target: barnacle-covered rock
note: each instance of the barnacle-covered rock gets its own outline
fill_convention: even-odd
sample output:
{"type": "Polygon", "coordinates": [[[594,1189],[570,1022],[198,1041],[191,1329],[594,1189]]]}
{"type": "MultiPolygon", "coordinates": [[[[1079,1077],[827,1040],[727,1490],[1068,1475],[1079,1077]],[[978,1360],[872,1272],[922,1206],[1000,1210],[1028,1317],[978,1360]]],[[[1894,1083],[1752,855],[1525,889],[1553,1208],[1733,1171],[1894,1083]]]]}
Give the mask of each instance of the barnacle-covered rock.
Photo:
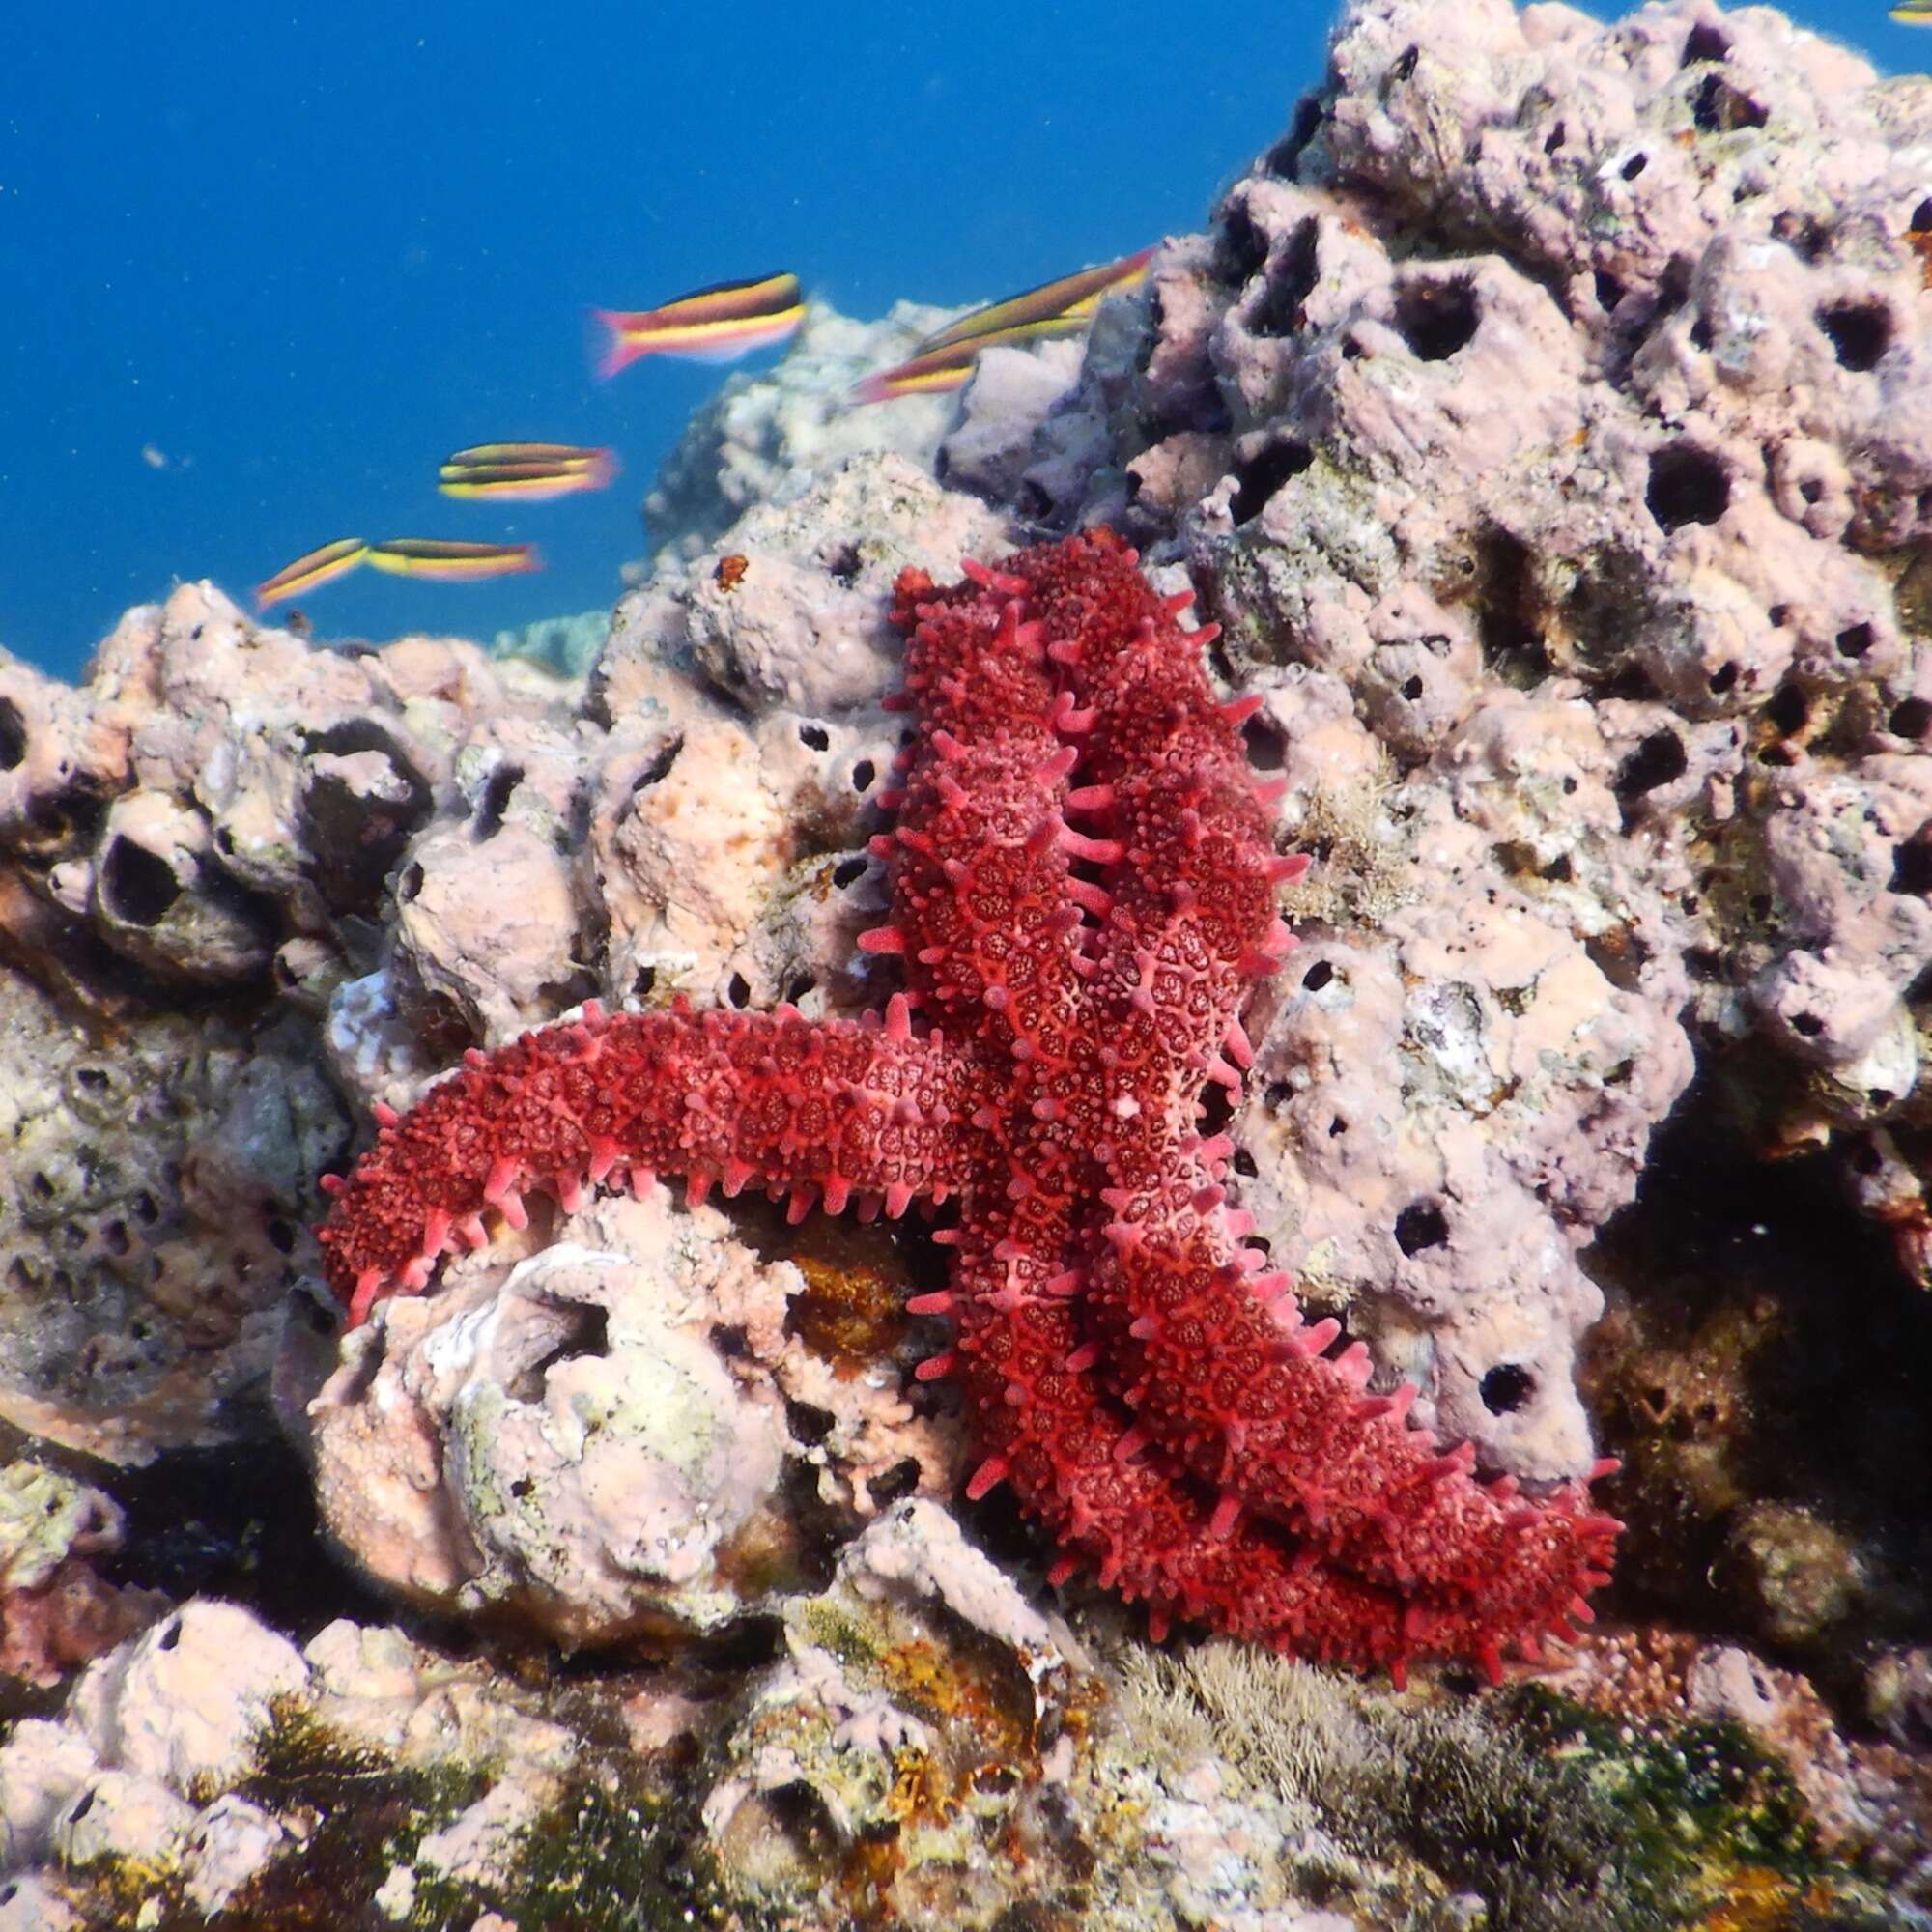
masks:
{"type": "Polygon", "coordinates": [[[133,1014],[97,1037],[66,1021],[55,1002],[21,976],[0,970],[0,1416],[37,1435],[116,1461],[142,1461],[163,1448],[219,1441],[245,1425],[246,1404],[272,1357],[281,1298],[298,1276],[301,1223],[314,1210],[313,1173],[344,1141],[342,1108],[308,1059],[303,1033],[285,1024],[252,1031],[227,1014],[133,1014]]]}
{"type": "Polygon", "coordinates": [[[787,1305],[809,1286],[793,1264],[760,1264],[715,1209],[682,1210],[659,1188],[640,1200],[605,1199],[563,1221],[553,1243],[520,1260],[478,1256],[432,1298],[397,1301],[345,1343],[342,1361],[308,1404],[305,1417],[325,1520],[357,1562],[381,1581],[424,1605],[466,1611],[511,1610],[574,1647],[645,1634],[665,1637],[714,1630],[752,1609],[815,1559],[786,1492],[787,1470],[810,1464],[823,1501],[866,1514],[869,1481],[909,1461],[940,1474],[947,1458],[886,1378],[841,1382],[824,1356],[787,1329],[787,1305]]]}

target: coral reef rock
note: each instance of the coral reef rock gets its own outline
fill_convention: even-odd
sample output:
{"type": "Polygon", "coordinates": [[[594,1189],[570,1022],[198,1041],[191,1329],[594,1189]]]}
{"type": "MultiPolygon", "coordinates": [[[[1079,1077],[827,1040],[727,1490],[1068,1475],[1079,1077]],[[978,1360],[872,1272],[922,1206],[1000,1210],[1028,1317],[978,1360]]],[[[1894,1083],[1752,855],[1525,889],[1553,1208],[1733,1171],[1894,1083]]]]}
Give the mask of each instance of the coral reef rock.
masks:
{"type": "Polygon", "coordinates": [[[789,1304],[808,1285],[795,1263],[762,1263],[715,1208],[681,1209],[662,1187],[638,1200],[606,1197],[560,1223],[552,1243],[514,1263],[498,1251],[469,1259],[438,1295],[399,1302],[345,1342],[341,1362],[304,1410],[324,1519],[367,1572],[425,1605],[457,1612],[507,1607],[573,1648],[640,1634],[710,1631],[760,1604],[805,1562],[786,1478],[805,1475],[825,1503],[868,1512],[871,1483],[909,1462],[941,1472],[951,1458],[947,1438],[914,1420],[894,1373],[847,1378],[790,1329],[789,1304]]]}
{"type": "Polygon", "coordinates": [[[748,508],[796,492],[813,473],[838,467],[853,455],[892,453],[928,470],[953,412],[954,398],[947,394],[903,398],[884,406],[853,407],[848,392],[864,375],[905,359],[919,340],[953,318],[950,310],[901,300],[876,324],[847,318],[823,300],[813,300],[796,336],[778,365],[765,373],[733,375],[711,403],[696,412],[646,497],[642,510],[655,559],[694,558],[714,545],[748,508]]]}
{"type": "Polygon", "coordinates": [[[961,393],[849,409],[847,391],[943,318],[908,304],[872,326],[817,307],[777,368],[728,380],[649,494],[650,557],[616,609],[498,640],[321,641],[191,582],[126,615],[71,688],[0,656],[0,1932],[188,1926],[342,1927],[1150,1928],[1150,1932],[1552,1932],[1932,1925],[1932,1546],[1922,1498],[1932,1346],[1932,81],[1890,77],[1767,8],[1657,0],[1613,26],[1564,4],[1348,0],[1321,77],[1265,154],[1073,344],[987,355],[961,393]],[[1406,1690],[1181,1630],[1167,1642],[1052,1557],[1001,1491],[981,1498],[955,1393],[912,1373],[935,1349],[944,1263],[920,1221],[787,1223],[761,1201],[529,1192],[528,1220],[344,1337],[318,1286],[320,1188],[465,1062],[583,1010],[880,1013],[900,968],[857,944],[888,917],[900,669],[893,584],[1106,522],[1222,630],[1204,662],[1274,801],[1265,836],[1317,863],[1281,901],[1303,944],[1240,1012],[1256,1059],[1225,1123],[1227,1202],[1378,1400],[1413,1384],[1413,1417],[1536,1498],[1591,1468],[1593,1435],[1627,1457],[1607,1627],[1493,1688],[1423,1664],[1406,1690]],[[392,1601],[360,1599],[307,1528],[312,1481],[327,1535],[392,1601]],[[211,1528],[210,1489],[243,1459],[246,1503],[211,1528]]]}
{"type": "Polygon", "coordinates": [[[107,1494],[37,1462],[23,1460],[0,1466],[0,1677],[12,1676],[43,1688],[58,1683],[65,1672],[107,1651],[169,1606],[160,1593],[109,1584],[92,1560],[111,1554],[120,1546],[124,1526],[121,1510],[107,1494]]]}

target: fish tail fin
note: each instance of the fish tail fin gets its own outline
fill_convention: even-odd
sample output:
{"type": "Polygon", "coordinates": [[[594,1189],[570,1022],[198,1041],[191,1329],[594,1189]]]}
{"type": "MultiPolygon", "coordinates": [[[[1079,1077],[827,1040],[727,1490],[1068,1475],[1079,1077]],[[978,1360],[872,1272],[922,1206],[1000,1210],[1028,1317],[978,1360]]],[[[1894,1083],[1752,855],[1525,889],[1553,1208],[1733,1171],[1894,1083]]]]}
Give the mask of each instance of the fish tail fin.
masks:
{"type": "Polygon", "coordinates": [[[594,375],[598,381],[609,380],[647,352],[643,344],[632,337],[627,327],[633,319],[629,314],[592,307],[588,312],[590,358],[594,375]]]}

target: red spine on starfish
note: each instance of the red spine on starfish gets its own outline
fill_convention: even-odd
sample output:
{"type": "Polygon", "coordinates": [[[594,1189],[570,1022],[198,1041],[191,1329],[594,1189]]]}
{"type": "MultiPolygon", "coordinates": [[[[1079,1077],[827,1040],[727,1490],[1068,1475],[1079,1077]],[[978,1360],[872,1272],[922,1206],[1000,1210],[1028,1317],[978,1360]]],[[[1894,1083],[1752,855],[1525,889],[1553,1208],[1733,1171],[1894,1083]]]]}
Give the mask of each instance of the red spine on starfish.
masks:
{"type": "Polygon", "coordinates": [[[1474,1478],[1468,1446],[1446,1451],[1408,1418],[1412,1387],[1370,1395],[1367,1350],[1303,1316],[1222,1191],[1232,1144],[1200,1132],[1201,1097],[1209,1082],[1236,1091],[1252,1054],[1238,1018],[1246,992],[1293,944],[1276,914],[1276,888],[1304,866],[1273,852],[1266,793],[1244,759],[1239,726],[1256,700],[1217,703],[1200,659],[1212,631],[1179,626],[1188,600],[1159,598],[1118,538],[1098,530],[1018,554],[946,589],[905,573],[895,614],[908,634],[901,708],[915,723],[873,850],[890,865],[895,913],[861,948],[898,960],[907,987],[866,1024],[740,1012],[585,1015],[467,1062],[405,1118],[383,1112],[377,1141],[334,1194],[322,1237],[329,1278],[358,1321],[381,1296],[426,1288],[444,1250],[486,1240],[489,1210],[522,1226],[526,1193],[542,1186],[571,1207],[585,1186],[682,1176],[690,1200],[755,1185],[807,1210],[903,1213],[912,1201],[958,1199],[950,1288],[911,1306],[952,1320],[954,1343],[917,1373],[958,1377],[980,1452],[969,1497],[1005,1481],[1061,1547],[1056,1581],[1083,1566],[1149,1610],[1155,1631],[1184,1617],[1296,1654],[1402,1672],[1415,1654],[1466,1655],[1490,1671],[1585,1618],[1620,1528],[1575,1482],[1534,1501],[1474,1478]]]}

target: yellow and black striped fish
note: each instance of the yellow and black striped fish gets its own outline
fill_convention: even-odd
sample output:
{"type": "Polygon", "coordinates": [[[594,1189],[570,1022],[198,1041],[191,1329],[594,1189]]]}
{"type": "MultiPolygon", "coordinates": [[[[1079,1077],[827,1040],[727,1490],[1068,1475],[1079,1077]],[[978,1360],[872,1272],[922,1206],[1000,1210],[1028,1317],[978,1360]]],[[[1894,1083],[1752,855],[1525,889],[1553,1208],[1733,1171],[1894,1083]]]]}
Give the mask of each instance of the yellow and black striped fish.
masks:
{"type": "Polygon", "coordinates": [[[973,311],[924,339],[908,361],[864,378],[850,393],[854,404],[873,403],[910,394],[942,393],[960,387],[968,380],[978,355],[987,348],[1079,335],[1091,326],[1095,311],[1106,295],[1134,286],[1144,277],[1153,250],[1149,247],[1115,262],[1061,278],[973,311]]]}
{"type": "Polygon", "coordinates": [[[597,378],[606,380],[639,358],[654,354],[727,362],[754,349],[788,340],[804,320],[805,304],[798,277],[788,271],[755,278],[713,285],[644,311],[625,312],[591,309],[592,320],[607,332],[593,358],[597,378]]]}
{"type": "Polygon", "coordinates": [[[454,582],[472,581],[539,570],[543,567],[534,544],[524,543],[511,544],[403,538],[368,545],[365,559],[370,566],[389,574],[454,582]]]}
{"type": "Polygon", "coordinates": [[[440,490],[455,497],[485,497],[508,500],[542,500],[572,493],[599,490],[609,486],[619,469],[611,449],[540,442],[501,442],[473,446],[446,457],[440,469],[440,490]]]}
{"type": "Polygon", "coordinates": [[[316,588],[334,580],[367,560],[369,547],[362,538],[340,539],[316,548],[287,565],[257,585],[254,593],[258,608],[265,609],[274,603],[316,588]]]}
{"type": "Polygon", "coordinates": [[[1003,332],[1024,325],[1079,317],[1089,320],[1104,295],[1135,286],[1145,275],[1154,248],[1146,248],[1114,262],[1053,280],[966,314],[918,344],[917,355],[923,355],[965,340],[1013,339],[1003,332]]]}

